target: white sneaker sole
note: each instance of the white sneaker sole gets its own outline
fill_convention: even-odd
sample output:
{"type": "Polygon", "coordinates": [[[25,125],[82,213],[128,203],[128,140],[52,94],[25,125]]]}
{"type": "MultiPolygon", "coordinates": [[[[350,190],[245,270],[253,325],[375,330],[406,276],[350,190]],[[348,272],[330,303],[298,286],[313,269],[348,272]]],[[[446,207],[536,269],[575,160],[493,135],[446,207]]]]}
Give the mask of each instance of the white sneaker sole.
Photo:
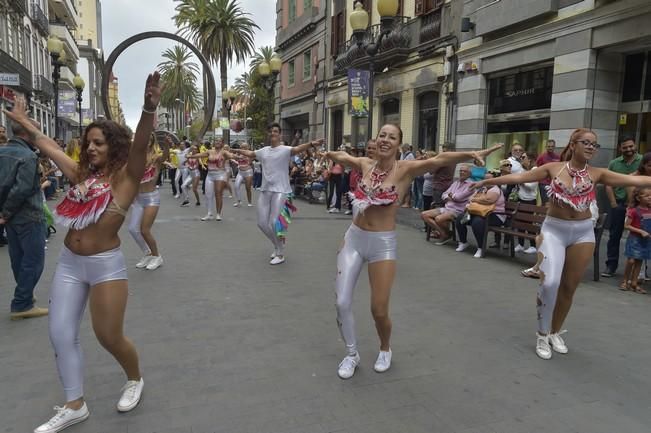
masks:
{"type": "MultiPolygon", "coordinates": [[[[83,416],[70,420],[64,424],[55,428],[47,430],[43,430],[37,432],[39,433],[57,433],[71,426],[82,422],[88,419],[88,418],[90,414],[91,413],[87,412],[83,416]]],[[[34,432],[37,433],[36,429],[34,432]]]]}

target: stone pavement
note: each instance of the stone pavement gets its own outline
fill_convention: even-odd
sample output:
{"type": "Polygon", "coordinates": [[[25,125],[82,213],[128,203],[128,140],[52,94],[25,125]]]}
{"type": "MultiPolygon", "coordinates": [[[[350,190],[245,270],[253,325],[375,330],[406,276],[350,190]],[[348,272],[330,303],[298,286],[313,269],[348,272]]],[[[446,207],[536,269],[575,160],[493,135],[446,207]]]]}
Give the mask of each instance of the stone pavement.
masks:
{"type": "MultiPolygon", "coordinates": [[[[542,362],[534,353],[536,323],[534,303],[537,282],[518,276],[523,263],[505,258],[472,259],[472,252],[457,254],[452,246],[440,247],[425,243],[422,233],[409,226],[399,225],[399,269],[392,296],[394,365],[388,372],[379,375],[371,369],[379,347],[369,308],[369,284],[364,274],[357,288],[355,309],[362,364],[353,379],[342,382],[335,373],[344,350],[335,322],[333,283],[337,247],[350,220],[342,215],[328,215],[322,206],[298,202],[299,214],[290,228],[286,264],[274,267],[268,265],[269,246],[255,225],[255,208],[233,208],[227,200],[223,222],[200,222],[204,209],[180,208],[165,190],[163,206],[155,230],[166,264],[154,273],[133,268],[140,255],[125,229],[122,236],[124,252],[128,258],[131,294],[125,328],[138,347],[146,386],[142,404],[129,414],[118,414],[114,408],[124,377],[116,362],[97,344],[86,315],[80,332],[86,359],[85,388],[91,418],[65,432],[104,433],[365,433],[414,432],[465,433],[602,432],[641,433],[651,431],[651,349],[649,345],[651,297],[616,291],[612,280],[595,284],[587,278],[579,289],[567,323],[570,354],[542,362]]],[[[0,318],[0,433],[27,433],[52,415],[51,407],[63,401],[44,318],[11,323],[5,313],[0,318]]],[[[63,237],[61,232],[51,240],[45,270],[37,295],[44,304],[63,237]]],[[[0,303],[7,313],[13,286],[6,249],[0,249],[0,303]]]]}

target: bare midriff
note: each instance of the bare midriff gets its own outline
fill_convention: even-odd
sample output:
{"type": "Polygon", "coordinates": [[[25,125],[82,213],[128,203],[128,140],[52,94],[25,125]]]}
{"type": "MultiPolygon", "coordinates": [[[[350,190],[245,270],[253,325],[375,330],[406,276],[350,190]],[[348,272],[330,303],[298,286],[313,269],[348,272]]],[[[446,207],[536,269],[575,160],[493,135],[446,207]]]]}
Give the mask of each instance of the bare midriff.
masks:
{"type": "Polygon", "coordinates": [[[155,191],[158,177],[158,170],[157,170],[154,177],[149,181],[150,182],[140,184],[139,191],[139,193],[149,193],[155,191]]]}
{"type": "Polygon", "coordinates": [[[366,209],[363,214],[357,214],[353,222],[356,226],[363,230],[377,232],[391,231],[395,230],[396,222],[396,217],[399,206],[399,203],[387,206],[371,206],[366,209]]]}
{"type": "Polygon", "coordinates": [[[111,250],[120,246],[120,241],[118,232],[124,220],[123,216],[111,211],[107,209],[101,217],[98,222],[80,230],[69,229],[65,238],[64,243],[67,248],[77,255],[88,256],[111,250]]]}
{"type": "Polygon", "coordinates": [[[589,219],[592,217],[591,213],[589,209],[582,212],[578,212],[568,207],[550,204],[547,214],[548,216],[560,219],[567,220],[582,220],[589,219]]]}

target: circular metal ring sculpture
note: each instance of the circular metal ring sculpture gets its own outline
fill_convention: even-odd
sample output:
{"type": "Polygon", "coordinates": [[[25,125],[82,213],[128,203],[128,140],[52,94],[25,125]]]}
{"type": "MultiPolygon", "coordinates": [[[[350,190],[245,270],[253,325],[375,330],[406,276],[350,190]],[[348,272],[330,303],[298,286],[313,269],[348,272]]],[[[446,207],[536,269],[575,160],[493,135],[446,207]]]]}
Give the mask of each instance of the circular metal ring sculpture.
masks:
{"type": "Polygon", "coordinates": [[[199,50],[195,46],[185,39],[175,34],[159,31],[152,31],[137,34],[127,39],[121,43],[112,51],[105,64],[102,74],[102,83],[101,87],[102,95],[102,101],[105,115],[109,120],[113,120],[108,101],[108,94],[109,78],[114,65],[119,55],[132,45],[145,39],[160,38],[170,39],[181,43],[187,46],[198,57],[202,64],[204,69],[203,74],[207,89],[203,87],[205,97],[208,102],[204,109],[204,124],[199,136],[200,138],[204,136],[207,131],[212,125],[212,117],[216,103],[216,88],[214,78],[209,63],[199,50]]]}

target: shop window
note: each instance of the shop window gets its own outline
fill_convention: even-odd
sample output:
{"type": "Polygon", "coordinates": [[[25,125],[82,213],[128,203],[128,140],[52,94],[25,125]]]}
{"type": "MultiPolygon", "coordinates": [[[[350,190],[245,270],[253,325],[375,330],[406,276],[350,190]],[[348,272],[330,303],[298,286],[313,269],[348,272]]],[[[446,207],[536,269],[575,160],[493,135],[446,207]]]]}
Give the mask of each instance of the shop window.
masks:
{"type": "Polygon", "coordinates": [[[644,100],[651,100],[651,52],[648,52],[647,55],[646,76],[645,80],[644,93],[644,100]]]}
{"type": "Polygon", "coordinates": [[[494,78],[489,80],[489,105],[488,114],[510,113],[540,109],[549,109],[551,106],[551,101],[553,85],[553,66],[543,68],[494,78]]]}
{"type": "Polygon", "coordinates": [[[437,137],[438,133],[438,122],[439,112],[438,107],[439,97],[437,92],[426,92],[419,96],[418,101],[418,141],[416,144],[419,149],[436,150],[437,137]]]}
{"type": "MultiPolygon", "coordinates": [[[[381,107],[382,108],[383,124],[391,124],[400,125],[400,103],[399,99],[395,98],[391,98],[382,102],[381,107]]],[[[377,126],[382,126],[381,124],[377,126]]]]}
{"type": "Polygon", "coordinates": [[[307,81],[311,79],[312,75],[311,64],[311,50],[310,50],[303,52],[303,81],[307,81]]]}
{"type": "Polygon", "coordinates": [[[293,87],[295,83],[295,62],[296,61],[292,60],[288,62],[288,87],[293,87]]]}
{"type": "Polygon", "coordinates": [[[645,54],[642,53],[635,54],[626,56],[625,64],[624,83],[622,94],[622,102],[640,101],[643,79],[643,71],[645,59],[645,54]]]}
{"type": "Polygon", "coordinates": [[[336,150],[342,145],[343,141],[343,110],[335,110],[332,115],[333,133],[331,150],[336,150]]]}

